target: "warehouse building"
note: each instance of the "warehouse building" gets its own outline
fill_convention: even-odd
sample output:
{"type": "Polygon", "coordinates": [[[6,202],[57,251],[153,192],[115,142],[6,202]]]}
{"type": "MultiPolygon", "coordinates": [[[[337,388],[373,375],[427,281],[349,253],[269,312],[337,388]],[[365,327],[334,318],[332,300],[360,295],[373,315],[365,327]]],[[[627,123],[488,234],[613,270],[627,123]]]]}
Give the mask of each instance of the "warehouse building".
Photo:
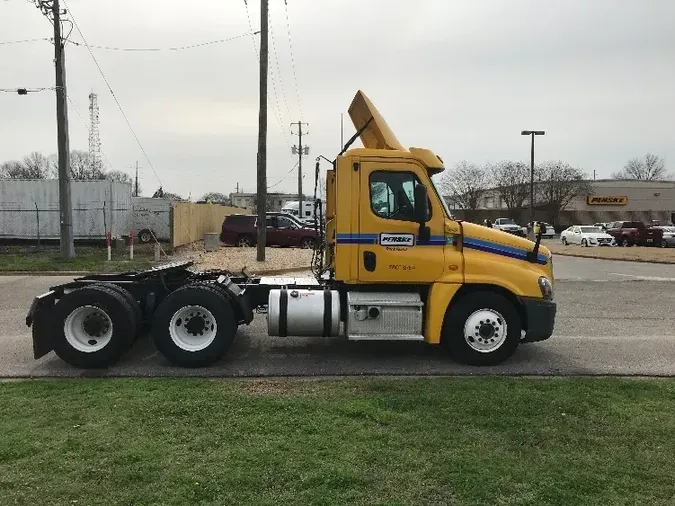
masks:
{"type": "MultiPolygon", "coordinates": [[[[648,223],[655,221],[662,223],[675,222],[675,182],[670,181],[621,180],[611,179],[591,181],[592,190],[589,194],[576,197],[561,211],[557,226],[564,227],[574,224],[605,222],[620,220],[633,220],[648,223]]],[[[521,223],[529,222],[529,198],[525,202],[523,208],[513,213],[509,211],[498,191],[495,189],[486,191],[480,200],[478,210],[472,213],[458,208],[451,198],[447,198],[448,203],[455,216],[477,222],[487,219],[493,220],[499,217],[512,217],[521,223]]],[[[547,211],[537,202],[535,196],[535,219],[545,221],[549,220],[547,211]]]]}

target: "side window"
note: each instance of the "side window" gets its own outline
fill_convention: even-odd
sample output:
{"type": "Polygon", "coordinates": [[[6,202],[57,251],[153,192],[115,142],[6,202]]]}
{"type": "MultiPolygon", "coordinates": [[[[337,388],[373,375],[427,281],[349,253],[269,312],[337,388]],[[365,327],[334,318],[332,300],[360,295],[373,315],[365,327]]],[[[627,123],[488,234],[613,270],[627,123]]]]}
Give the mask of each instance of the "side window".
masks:
{"type": "Polygon", "coordinates": [[[270,227],[275,228],[278,226],[277,223],[277,218],[273,216],[269,216],[267,217],[266,218],[266,227],[270,227]]]}
{"type": "Polygon", "coordinates": [[[581,232],[579,228],[577,227],[575,227],[573,231],[576,234],[580,234],[581,232]]]}
{"type": "MultiPolygon", "coordinates": [[[[379,217],[404,221],[415,221],[414,208],[415,204],[414,193],[414,188],[419,181],[415,174],[408,172],[378,171],[372,173],[370,177],[370,199],[372,212],[379,217]]],[[[431,218],[431,203],[428,202],[427,220],[431,218]]]]}
{"type": "Polygon", "coordinates": [[[277,218],[278,222],[278,227],[281,228],[297,228],[295,224],[290,219],[283,217],[279,217],[277,218]]]}

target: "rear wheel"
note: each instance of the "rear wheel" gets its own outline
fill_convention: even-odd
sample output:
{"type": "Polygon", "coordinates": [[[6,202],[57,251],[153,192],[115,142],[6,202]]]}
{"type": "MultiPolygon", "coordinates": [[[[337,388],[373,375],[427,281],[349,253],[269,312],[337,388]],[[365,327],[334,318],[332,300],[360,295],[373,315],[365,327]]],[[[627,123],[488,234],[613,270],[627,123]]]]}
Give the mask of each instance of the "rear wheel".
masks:
{"type": "Polygon", "coordinates": [[[502,295],[487,291],[468,293],[451,306],[446,316],[442,333],[443,342],[455,359],[463,363],[473,365],[496,365],[510,357],[515,351],[521,338],[522,324],[517,310],[511,302],[502,295]]]}
{"type": "Polygon", "coordinates": [[[199,367],[211,364],[223,356],[234,340],[237,328],[237,321],[234,309],[229,299],[220,289],[205,283],[196,283],[174,291],[161,303],[155,314],[152,332],[155,344],[160,352],[174,365],[189,367],[199,367]]]}
{"type": "Polygon", "coordinates": [[[588,243],[586,239],[582,239],[581,244],[582,247],[587,247],[588,245],[588,243]]]}
{"type": "Polygon", "coordinates": [[[236,245],[239,247],[251,247],[252,245],[252,241],[250,237],[248,236],[241,236],[237,238],[236,245]]]}
{"type": "Polygon", "coordinates": [[[62,298],[55,307],[54,351],[64,361],[74,366],[84,368],[96,368],[109,366],[117,362],[130,348],[137,331],[136,323],[131,305],[120,293],[108,287],[98,285],[75,290],[62,298]]]}
{"type": "Polygon", "coordinates": [[[620,242],[621,246],[626,247],[632,246],[632,244],[628,238],[629,237],[623,237],[620,242]]]}
{"type": "Polygon", "coordinates": [[[662,248],[666,248],[668,247],[668,243],[664,238],[661,242],[661,246],[662,248]]]}
{"type": "Polygon", "coordinates": [[[90,287],[95,289],[100,286],[117,292],[127,301],[130,307],[131,311],[129,314],[135,321],[137,331],[137,335],[141,331],[143,324],[143,314],[140,305],[133,295],[127,290],[117,285],[105,283],[93,285],[90,287]]]}
{"type": "Polygon", "coordinates": [[[141,243],[148,243],[152,240],[153,236],[152,232],[149,230],[145,229],[145,230],[140,231],[138,235],[138,238],[141,243]]]}
{"type": "Polygon", "coordinates": [[[568,241],[567,241],[566,237],[563,236],[561,239],[562,244],[566,246],[568,245],[568,241]]]}

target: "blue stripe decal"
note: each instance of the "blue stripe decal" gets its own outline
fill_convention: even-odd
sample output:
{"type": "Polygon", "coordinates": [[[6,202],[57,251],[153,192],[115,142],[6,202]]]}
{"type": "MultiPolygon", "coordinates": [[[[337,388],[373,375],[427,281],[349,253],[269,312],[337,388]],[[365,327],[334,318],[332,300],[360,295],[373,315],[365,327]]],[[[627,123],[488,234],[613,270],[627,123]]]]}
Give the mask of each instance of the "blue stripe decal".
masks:
{"type": "MultiPolygon", "coordinates": [[[[526,260],[528,251],[501,244],[479,239],[468,237],[464,237],[463,242],[465,247],[476,250],[522,260],[526,260]]],[[[537,256],[537,263],[543,265],[547,265],[547,257],[540,253],[537,256]]]]}
{"type": "MultiPolygon", "coordinates": [[[[528,251],[513,247],[480,239],[468,237],[463,237],[463,245],[468,248],[484,252],[522,260],[526,260],[528,251]]],[[[344,233],[336,235],[337,243],[342,244],[368,244],[373,245],[378,244],[379,238],[379,234],[354,234],[344,233]]],[[[444,246],[448,243],[446,237],[441,235],[433,235],[428,242],[420,244],[416,242],[416,246],[444,246]]],[[[537,259],[537,263],[543,265],[547,265],[547,257],[539,252],[537,259]]]]}

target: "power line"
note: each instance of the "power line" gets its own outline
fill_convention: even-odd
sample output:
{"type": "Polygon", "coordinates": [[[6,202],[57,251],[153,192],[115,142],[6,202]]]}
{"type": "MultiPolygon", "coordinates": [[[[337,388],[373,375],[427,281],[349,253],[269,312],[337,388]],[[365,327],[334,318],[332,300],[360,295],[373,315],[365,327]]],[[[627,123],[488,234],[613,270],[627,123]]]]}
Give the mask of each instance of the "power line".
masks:
{"type": "MultiPolygon", "coordinates": [[[[281,113],[274,77],[274,73],[270,70],[273,92],[275,97],[276,107],[272,106],[275,118],[283,136],[284,136],[289,147],[292,145],[289,134],[283,125],[283,120],[281,113]]],[[[245,8],[251,36],[258,63],[260,60],[260,55],[254,34],[253,27],[249,10],[247,0],[244,0],[245,8]]]]}
{"type": "Polygon", "coordinates": [[[22,39],[22,40],[0,41],[0,45],[17,44],[23,43],[27,43],[39,41],[51,41],[52,39],[43,37],[43,38],[22,39]]]}
{"type": "Polygon", "coordinates": [[[271,39],[272,43],[272,48],[276,63],[277,73],[279,80],[279,84],[282,96],[284,101],[287,118],[290,119],[291,115],[286,95],[283,84],[283,80],[280,67],[278,55],[276,48],[275,38],[276,39],[273,28],[273,23],[270,22],[269,26],[271,39]]]}
{"type": "Polygon", "coordinates": [[[112,96],[126,122],[147,162],[161,186],[163,186],[160,178],[146,151],[131,124],[121,105],[100,66],[97,60],[87,42],[74,17],[65,0],[62,0],[71,17],[72,21],[95,64],[108,89],[112,96]]]}
{"type": "Polygon", "coordinates": [[[288,9],[287,0],[284,0],[286,21],[290,53],[293,73],[296,95],[301,120],[304,120],[304,117],[300,100],[300,96],[294,57],[291,35],[290,23],[288,9]]]}
{"type": "MultiPolygon", "coordinates": [[[[223,39],[214,40],[196,44],[180,46],[166,47],[144,48],[119,47],[96,45],[90,44],[89,47],[91,48],[114,51],[133,52],[150,52],[173,51],[173,52],[187,50],[231,41],[245,37],[249,35],[249,33],[246,33],[223,39]]],[[[84,46],[87,44],[74,41],[70,41],[68,42],[76,46],[84,46]]],[[[260,32],[253,32],[252,35],[259,33],[260,32]]]]}
{"type": "Polygon", "coordinates": [[[298,167],[298,162],[296,162],[294,166],[287,172],[287,174],[283,176],[283,178],[276,183],[272,185],[267,187],[268,190],[277,186],[286,180],[291,173],[298,167]]]}
{"type": "Polygon", "coordinates": [[[0,92],[11,93],[16,93],[20,95],[25,95],[29,93],[35,93],[50,90],[55,90],[57,87],[43,87],[39,88],[0,88],[0,92]]]}

